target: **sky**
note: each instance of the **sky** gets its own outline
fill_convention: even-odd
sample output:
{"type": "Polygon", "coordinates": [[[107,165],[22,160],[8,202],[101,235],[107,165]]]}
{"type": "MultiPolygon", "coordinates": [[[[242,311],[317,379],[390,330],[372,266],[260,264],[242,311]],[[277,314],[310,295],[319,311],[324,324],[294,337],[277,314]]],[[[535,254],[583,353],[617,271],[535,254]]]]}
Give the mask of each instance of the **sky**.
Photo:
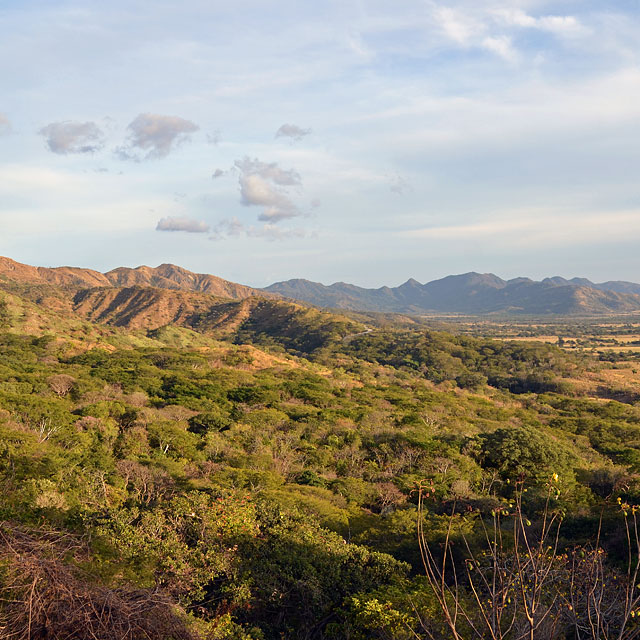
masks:
{"type": "Polygon", "coordinates": [[[104,271],[120,266],[174,264],[256,287],[295,277],[328,283],[344,281],[368,287],[395,286],[412,277],[422,282],[467,271],[492,272],[505,278],[561,276],[640,281],[640,2],[636,0],[448,0],[319,0],[311,3],[286,0],[154,0],[66,1],[0,0],[0,255],[37,266],[84,266],[104,271]]]}

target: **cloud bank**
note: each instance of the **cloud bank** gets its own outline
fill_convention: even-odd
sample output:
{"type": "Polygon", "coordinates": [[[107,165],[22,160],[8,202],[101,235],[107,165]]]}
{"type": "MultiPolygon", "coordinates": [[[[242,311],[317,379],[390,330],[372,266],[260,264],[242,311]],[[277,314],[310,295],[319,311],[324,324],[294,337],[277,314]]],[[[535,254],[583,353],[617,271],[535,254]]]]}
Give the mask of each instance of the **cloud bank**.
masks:
{"type": "Polygon", "coordinates": [[[84,122],[65,121],[50,123],[38,131],[45,139],[45,143],[50,151],[60,155],[93,153],[100,150],[104,144],[104,134],[95,122],[84,122]]]}

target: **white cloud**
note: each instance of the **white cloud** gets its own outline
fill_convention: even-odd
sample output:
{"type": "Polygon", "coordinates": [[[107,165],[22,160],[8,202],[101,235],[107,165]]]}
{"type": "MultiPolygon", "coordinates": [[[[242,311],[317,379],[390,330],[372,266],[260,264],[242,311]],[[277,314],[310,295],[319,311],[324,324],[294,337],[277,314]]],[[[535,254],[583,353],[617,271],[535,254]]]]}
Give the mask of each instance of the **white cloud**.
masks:
{"type": "Polygon", "coordinates": [[[516,49],[513,47],[511,38],[503,35],[504,36],[488,37],[484,38],[481,45],[486,49],[496,54],[509,62],[515,62],[519,59],[519,55],[516,49]]]}
{"type": "Polygon", "coordinates": [[[93,153],[101,149],[104,144],[104,134],[95,122],[81,122],[65,121],[50,123],[38,131],[45,139],[46,144],[51,152],[62,155],[71,154],[93,153]]]}
{"type": "Polygon", "coordinates": [[[299,174],[294,170],[283,170],[275,163],[265,163],[258,160],[246,157],[242,160],[235,161],[235,165],[243,175],[255,175],[283,186],[291,186],[301,184],[301,179],[299,174]]]}
{"type": "MultiPolygon", "coordinates": [[[[447,38],[465,49],[477,47],[488,51],[511,63],[519,61],[519,54],[510,36],[504,33],[493,33],[495,26],[492,14],[486,10],[478,10],[475,6],[466,10],[455,9],[450,7],[438,7],[433,10],[436,23],[447,38]]],[[[523,12],[514,10],[503,15],[498,13],[501,22],[509,26],[513,26],[530,17],[523,12]]]]}
{"type": "Polygon", "coordinates": [[[536,19],[521,9],[515,8],[501,8],[493,11],[493,13],[498,20],[509,26],[528,27],[535,27],[537,23],[536,19]]]}
{"type": "Polygon", "coordinates": [[[295,170],[284,170],[275,163],[266,163],[246,157],[235,162],[235,166],[240,172],[239,181],[242,204],[246,206],[261,206],[263,210],[258,219],[267,222],[276,223],[281,220],[300,216],[301,212],[287,193],[286,188],[301,185],[301,178],[295,170]]]}
{"type": "Polygon", "coordinates": [[[520,61],[521,56],[513,41],[514,30],[526,28],[549,32],[561,37],[573,37],[588,34],[589,30],[573,15],[548,15],[534,16],[519,7],[496,7],[487,6],[488,3],[473,3],[468,6],[460,3],[453,7],[442,7],[431,1],[433,19],[437,27],[449,40],[463,48],[479,47],[492,52],[512,63],[520,61]]]}
{"type": "Polygon", "coordinates": [[[210,227],[205,222],[197,220],[184,216],[175,217],[169,216],[159,220],[156,227],[156,231],[182,232],[195,233],[206,233],[210,231],[210,227]]]}
{"type": "Polygon", "coordinates": [[[508,26],[537,29],[554,33],[557,35],[571,36],[588,34],[588,30],[575,16],[567,15],[546,15],[535,17],[518,8],[501,8],[492,12],[497,21],[508,26]]]}
{"type": "Polygon", "coordinates": [[[177,116],[171,116],[147,113],[139,114],[128,126],[129,136],[124,146],[115,150],[121,159],[136,160],[144,159],[161,158],[166,156],[178,146],[191,138],[188,135],[200,129],[195,123],[177,116]],[[141,151],[147,151],[146,155],[142,157],[137,153],[141,151]]]}
{"type": "MultiPolygon", "coordinates": [[[[409,259],[400,240],[392,247],[390,234],[427,203],[445,218],[441,225],[463,225],[480,211],[490,212],[509,203],[572,203],[580,197],[587,207],[634,203],[638,192],[631,173],[639,158],[633,143],[640,128],[638,113],[637,37],[640,14],[627,3],[550,2],[546,0],[427,0],[397,4],[349,0],[328,13],[321,3],[278,4],[267,10],[252,0],[250,8],[222,2],[214,13],[201,1],[154,6],[154,20],[147,20],[139,2],[92,6],[86,11],[75,0],[7,13],[0,40],[7,80],[1,110],[12,120],[14,134],[0,138],[5,157],[32,166],[9,203],[2,202],[2,223],[30,230],[34,238],[57,226],[88,236],[96,229],[131,229],[154,236],[149,247],[132,241],[134,252],[172,251],[181,236],[188,244],[187,260],[211,260],[211,255],[196,256],[197,235],[153,232],[162,217],[190,215],[208,222],[236,214],[244,224],[262,228],[257,216],[282,212],[282,203],[313,213],[312,197],[322,198],[323,251],[336,253],[333,261],[300,256],[300,268],[321,269],[331,261],[336,272],[349,262],[379,268],[385,253],[400,262],[409,259]],[[53,120],[88,114],[118,146],[130,132],[111,131],[95,114],[95,104],[118,119],[122,130],[142,111],[180,115],[201,126],[201,132],[184,132],[167,146],[125,147],[136,158],[169,156],[162,162],[129,166],[124,176],[114,177],[122,166],[110,157],[94,161],[88,155],[53,156],[33,131],[53,120]],[[241,173],[210,179],[216,167],[225,172],[243,155],[276,162],[281,171],[296,167],[304,186],[275,182],[253,167],[245,189],[246,204],[257,195],[264,203],[241,207],[241,173]],[[47,177],[38,175],[38,165],[62,159],[56,166],[73,170],[64,190],[37,190],[47,177]],[[211,200],[194,210],[175,206],[172,192],[209,193],[211,200]],[[282,123],[315,130],[297,144],[291,136],[272,138],[282,123]],[[404,188],[393,182],[390,167],[412,181],[414,193],[395,195],[404,188]],[[521,56],[517,70],[504,62],[510,44],[521,56]],[[225,139],[218,147],[207,144],[207,134],[220,127],[225,139]],[[347,49],[346,34],[364,46],[362,58],[347,49]],[[190,134],[189,163],[174,148],[190,134]],[[587,28],[587,38],[568,37],[587,28]],[[109,173],[93,173],[97,167],[109,168],[109,173]],[[361,254],[348,248],[361,242],[361,254]],[[77,73],[60,75],[60,69],[72,69],[77,73]],[[27,221],[20,216],[30,204],[27,221]]],[[[75,245],[50,243],[43,260],[52,262],[75,245]]],[[[100,251],[121,263],[125,244],[110,247],[105,243],[100,251]]],[[[301,217],[278,221],[276,228],[311,225],[301,217]]],[[[485,235],[487,262],[501,243],[485,235]]],[[[244,263],[241,253],[231,248],[224,264],[244,263]]],[[[441,244],[455,256],[456,235],[441,244]]],[[[431,218],[425,214],[411,226],[424,227],[431,218]]]]}
{"type": "Polygon", "coordinates": [[[480,34],[484,32],[485,28],[483,24],[473,19],[469,13],[461,11],[448,7],[437,7],[434,12],[436,20],[443,32],[452,40],[461,45],[467,45],[480,34]]]}
{"type": "Polygon", "coordinates": [[[296,206],[286,194],[276,188],[261,176],[253,174],[241,175],[239,179],[242,202],[245,206],[255,205],[264,207],[263,213],[259,216],[259,220],[276,222],[280,220],[299,216],[300,212],[296,206]]]}
{"type": "Polygon", "coordinates": [[[311,128],[304,129],[294,124],[283,124],[277,131],[275,135],[276,138],[283,137],[291,138],[293,140],[298,141],[309,135],[311,132],[311,128]]]}
{"type": "Polygon", "coordinates": [[[573,16],[544,16],[537,19],[537,26],[541,29],[564,35],[581,35],[586,33],[587,29],[573,16]]]}

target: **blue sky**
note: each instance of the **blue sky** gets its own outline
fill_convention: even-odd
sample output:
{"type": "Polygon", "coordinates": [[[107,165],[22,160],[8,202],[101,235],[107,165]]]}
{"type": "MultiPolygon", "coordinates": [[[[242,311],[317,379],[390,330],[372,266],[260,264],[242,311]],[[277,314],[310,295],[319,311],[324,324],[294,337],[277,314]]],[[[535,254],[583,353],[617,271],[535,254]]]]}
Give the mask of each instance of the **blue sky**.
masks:
{"type": "Polygon", "coordinates": [[[452,273],[488,270],[504,277],[561,275],[640,281],[640,9],[637,2],[432,0],[291,2],[287,0],[185,1],[0,2],[0,254],[43,267],[69,264],[100,269],[170,262],[258,287],[297,276],[328,283],[342,280],[366,286],[397,285],[411,276],[423,282],[452,273]]]}

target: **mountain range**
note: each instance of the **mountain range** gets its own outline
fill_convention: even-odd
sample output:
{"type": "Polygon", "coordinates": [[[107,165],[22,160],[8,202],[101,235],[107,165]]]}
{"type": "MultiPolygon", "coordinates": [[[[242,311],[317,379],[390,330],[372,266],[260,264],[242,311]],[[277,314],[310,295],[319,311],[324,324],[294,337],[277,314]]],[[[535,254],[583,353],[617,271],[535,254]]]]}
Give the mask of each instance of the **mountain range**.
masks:
{"type": "Polygon", "coordinates": [[[282,309],[292,309],[290,300],[300,301],[320,307],[357,311],[411,314],[446,314],[597,315],[640,312],[640,284],[622,281],[595,283],[583,278],[566,279],[557,276],[538,281],[523,277],[505,280],[493,274],[469,273],[449,276],[423,284],[412,278],[398,287],[364,288],[341,282],[328,286],[307,280],[297,279],[276,283],[264,289],[252,288],[211,275],[194,273],[176,265],[164,264],[154,268],[146,266],[134,268],[122,267],[103,273],[94,270],[74,267],[45,268],[26,265],[0,256],[0,288],[26,298],[40,307],[61,313],[72,313],[93,322],[139,329],[154,329],[169,324],[212,329],[230,323],[239,326],[259,308],[282,309]]]}
{"type": "Polygon", "coordinates": [[[611,281],[597,284],[583,278],[564,279],[558,276],[537,281],[522,277],[504,281],[495,274],[470,273],[449,276],[423,284],[411,278],[399,287],[364,288],[341,282],[326,286],[312,281],[297,279],[273,284],[264,290],[290,298],[305,301],[318,306],[352,310],[422,314],[429,313],[486,314],[497,313],[537,315],[555,314],[564,315],[585,315],[634,312],[640,310],[640,284],[622,281],[611,281]]]}

